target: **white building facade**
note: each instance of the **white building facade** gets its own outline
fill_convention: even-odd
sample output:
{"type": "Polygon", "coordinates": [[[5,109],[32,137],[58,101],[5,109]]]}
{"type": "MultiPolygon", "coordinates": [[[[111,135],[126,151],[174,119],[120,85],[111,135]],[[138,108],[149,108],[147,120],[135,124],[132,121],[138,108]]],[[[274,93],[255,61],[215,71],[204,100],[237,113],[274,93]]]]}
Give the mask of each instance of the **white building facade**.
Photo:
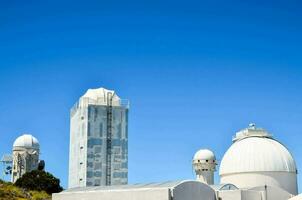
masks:
{"type": "Polygon", "coordinates": [[[71,110],[70,123],[70,147],[69,170],[69,188],[92,186],[117,185],[127,184],[128,180],[128,113],[129,105],[128,101],[122,100],[111,90],[107,90],[103,88],[97,89],[89,89],[80,99],[71,110]]]}

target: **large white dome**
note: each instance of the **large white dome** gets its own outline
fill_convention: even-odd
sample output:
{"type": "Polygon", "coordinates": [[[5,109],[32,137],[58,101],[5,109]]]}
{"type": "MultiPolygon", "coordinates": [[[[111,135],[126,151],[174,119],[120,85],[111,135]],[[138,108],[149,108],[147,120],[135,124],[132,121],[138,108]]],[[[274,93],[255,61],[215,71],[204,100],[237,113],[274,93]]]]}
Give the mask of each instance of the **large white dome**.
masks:
{"type": "Polygon", "coordinates": [[[279,187],[287,191],[291,194],[297,194],[297,170],[295,161],[293,157],[286,147],[276,140],[267,132],[263,129],[257,128],[253,124],[247,128],[238,132],[232,142],[234,142],[225,154],[221,162],[219,173],[221,179],[221,183],[230,183],[235,185],[239,188],[249,188],[268,185],[267,186],[279,187]]]}
{"type": "Polygon", "coordinates": [[[287,149],[281,144],[275,140],[270,138],[260,137],[250,137],[243,139],[236,142],[228,149],[223,158],[221,162],[219,175],[238,173],[251,172],[291,172],[296,173],[296,166],[295,162],[293,158],[287,149]]]}
{"type": "Polygon", "coordinates": [[[37,139],[31,135],[27,134],[25,134],[21,136],[16,139],[13,145],[14,148],[20,147],[22,148],[39,149],[39,143],[37,139]]]}

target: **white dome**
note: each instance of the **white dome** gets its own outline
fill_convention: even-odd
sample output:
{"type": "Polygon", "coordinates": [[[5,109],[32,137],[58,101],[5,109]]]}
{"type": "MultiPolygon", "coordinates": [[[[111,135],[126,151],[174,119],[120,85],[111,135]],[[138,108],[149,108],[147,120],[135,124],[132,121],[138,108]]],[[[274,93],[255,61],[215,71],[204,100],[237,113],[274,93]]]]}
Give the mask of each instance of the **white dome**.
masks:
{"type": "Polygon", "coordinates": [[[277,141],[267,132],[264,129],[258,128],[252,123],[248,128],[239,131],[233,139],[234,143],[226,152],[221,162],[219,174],[220,174],[220,183],[230,183],[235,185],[239,188],[250,188],[268,186],[280,188],[292,194],[297,194],[297,173],[295,161],[289,151],[282,144],[277,141]]]}
{"type": "Polygon", "coordinates": [[[18,147],[34,149],[39,149],[39,143],[37,139],[31,135],[27,134],[25,134],[21,136],[16,139],[13,145],[14,148],[18,147]]]}
{"type": "Polygon", "coordinates": [[[292,156],[288,150],[281,144],[277,141],[271,138],[250,136],[234,143],[228,150],[225,154],[221,162],[219,174],[221,175],[241,173],[248,172],[289,172],[296,173],[296,165],[294,160],[292,156]]]}
{"type": "Polygon", "coordinates": [[[196,160],[216,160],[216,158],[213,152],[207,149],[202,149],[198,151],[195,154],[193,159],[196,160]]]}

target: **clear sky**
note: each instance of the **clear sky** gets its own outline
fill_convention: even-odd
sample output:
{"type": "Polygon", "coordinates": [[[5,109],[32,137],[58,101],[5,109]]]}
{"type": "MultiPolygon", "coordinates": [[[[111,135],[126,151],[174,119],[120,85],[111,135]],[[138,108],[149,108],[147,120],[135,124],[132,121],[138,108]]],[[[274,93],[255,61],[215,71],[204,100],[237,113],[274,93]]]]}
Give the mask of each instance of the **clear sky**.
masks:
{"type": "MultiPolygon", "coordinates": [[[[69,140],[69,110],[78,99],[89,88],[104,87],[115,90],[121,98],[129,99],[131,103],[129,118],[129,182],[133,183],[195,178],[191,165],[191,157],[200,148],[211,148],[215,153],[220,161],[230,144],[235,132],[253,122],[269,131],[290,149],[296,160],[298,167],[302,170],[301,124],[302,120],[302,11],[302,4],[298,1],[212,1],[122,1],[81,1],[12,1],[0,2],[0,154],[11,152],[14,139],[23,133],[30,133],[39,139],[42,153],[41,158],[45,160],[47,170],[59,177],[66,188],[67,183],[69,140]]],[[[299,174],[299,180],[302,185],[302,178],[299,174]]]]}

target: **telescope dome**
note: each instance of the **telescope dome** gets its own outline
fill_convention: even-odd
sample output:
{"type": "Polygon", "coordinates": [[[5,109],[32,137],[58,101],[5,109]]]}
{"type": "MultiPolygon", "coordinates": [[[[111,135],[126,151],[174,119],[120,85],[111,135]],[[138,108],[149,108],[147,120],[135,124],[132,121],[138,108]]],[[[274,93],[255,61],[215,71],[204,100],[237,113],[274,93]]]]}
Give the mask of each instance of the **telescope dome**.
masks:
{"type": "Polygon", "coordinates": [[[286,147],[276,140],[267,132],[264,129],[256,128],[254,124],[251,126],[238,132],[233,140],[234,142],[224,155],[220,165],[219,175],[220,175],[222,183],[231,183],[240,188],[246,188],[269,185],[270,186],[274,186],[282,188],[293,194],[297,194],[297,167],[294,158],[286,147]]]}
{"type": "Polygon", "coordinates": [[[28,134],[25,134],[21,136],[16,139],[13,145],[13,148],[18,148],[18,147],[22,148],[33,149],[39,149],[39,143],[37,139],[33,136],[28,134]]]}
{"type": "Polygon", "coordinates": [[[193,160],[216,160],[216,158],[213,152],[207,149],[202,149],[198,151],[197,151],[194,156],[193,160]]]}

